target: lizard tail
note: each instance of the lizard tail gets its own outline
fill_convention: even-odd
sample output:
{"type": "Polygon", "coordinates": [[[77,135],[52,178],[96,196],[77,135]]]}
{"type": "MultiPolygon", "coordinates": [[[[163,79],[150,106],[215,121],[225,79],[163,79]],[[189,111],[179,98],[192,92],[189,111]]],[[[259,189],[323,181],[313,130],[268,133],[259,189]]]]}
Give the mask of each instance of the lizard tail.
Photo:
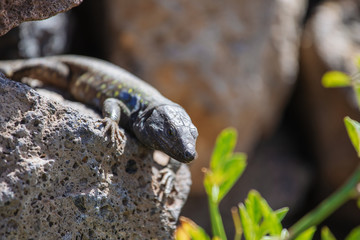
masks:
{"type": "Polygon", "coordinates": [[[52,61],[48,59],[29,59],[27,60],[18,60],[0,61],[0,71],[4,73],[7,77],[13,80],[20,82],[25,77],[39,80],[44,83],[63,89],[68,89],[70,79],[68,78],[69,74],[69,68],[65,64],[58,62],[52,61]]]}

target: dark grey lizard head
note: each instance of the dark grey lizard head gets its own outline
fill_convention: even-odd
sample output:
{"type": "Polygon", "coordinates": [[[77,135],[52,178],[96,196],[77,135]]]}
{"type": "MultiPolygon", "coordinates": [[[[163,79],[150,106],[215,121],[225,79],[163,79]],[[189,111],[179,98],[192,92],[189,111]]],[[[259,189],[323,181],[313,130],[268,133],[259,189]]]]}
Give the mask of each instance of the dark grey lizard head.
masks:
{"type": "Polygon", "coordinates": [[[181,106],[177,105],[162,105],[150,109],[137,119],[134,125],[133,130],[137,138],[144,144],[149,147],[162,151],[171,157],[181,162],[187,163],[193,160],[196,156],[196,140],[198,136],[197,128],[193,125],[189,116],[181,106]]]}

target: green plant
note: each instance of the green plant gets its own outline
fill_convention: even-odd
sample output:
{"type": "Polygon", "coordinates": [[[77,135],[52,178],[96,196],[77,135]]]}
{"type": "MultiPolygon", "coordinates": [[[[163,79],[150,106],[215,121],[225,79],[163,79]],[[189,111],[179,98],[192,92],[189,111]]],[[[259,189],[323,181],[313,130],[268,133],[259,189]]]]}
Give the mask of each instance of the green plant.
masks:
{"type": "MultiPolygon", "coordinates": [[[[244,203],[240,203],[238,207],[231,210],[236,232],[234,239],[239,240],[243,238],[246,240],[288,240],[292,239],[299,240],[311,240],[316,230],[316,226],[320,223],[346,202],[353,199],[358,199],[358,204],[360,208],[360,163],[354,173],[344,185],[312,211],[302,218],[287,230],[282,226],[281,222],[288,211],[288,207],[273,211],[264,198],[255,190],[250,191],[244,203]]],[[[229,128],[222,131],[218,137],[216,143],[212,156],[209,169],[204,169],[205,176],[204,181],[204,185],[208,198],[212,229],[213,240],[227,240],[218,207],[220,202],[223,198],[233,186],[243,172],[246,166],[246,154],[233,152],[236,144],[236,138],[237,134],[234,129],[229,128]]],[[[360,107],[360,81],[357,76],[351,77],[342,72],[333,71],[325,74],[322,80],[324,87],[337,87],[352,86],[360,107]]],[[[211,240],[210,236],[200,227],[189,219],[181,217],[179,226],[175,234],[176,240],[211,240]]],[[[345,117],[344,121],[350,140],[360,158],[360,123],[354,120],[349,117],[345,117]]],[[[322,240],[337,240],[328,228],[324,227],[321,231],[321,236],[322,240]]],[[[360,240],[360,226],[351,231],[345,240],[360,240]]]]}
{"type": "Polygon", "coordinates": [[[211,220],[212,225],[213,235],[221,238],[222,239],[226,239],[225,233],[218,207],[219,203],[232,187],[238,179],[246,167],[246,155],[242,153],[232,153],[236,144],[236,131],[230,128],[224,130],[217,139],[210,163],[210,169],[204,169],[205,176],[204,181],[204,186],[207,194],[211,220]]]}
{"type": "MultiPolygon", "coordinates": [[[[233,152],[236,142],[237,133],[234,129],[229,128],[222,131],[218,137],[216,143],[212,156],[209,169],[204,169],[205,176],[204,180],[204,184],[208,198],[213,234],[213,240],[218,239],[224,240],[227,239],[218,207],[220,202],[236,182],[243,172],[246,166],[246,154],[233,152]]],[[[233,208],[232,212],[236,234],[235,239],[240,240],[243,234],[246,240],[267,239],[286,239],[289,235],[288,231],[282,227],[281,222],[288,211],[288,207],[273,211],[266,201],[257,191],[251,189],[245,202],[239,204],[238,208],[233,208]]],[[[176,240],[184,240],[188,239],[201,240],[210,240],[210,238],[203,229],[187,218],[180,217],[181,226],[177,229],[176,236],[176,240]]],[[[316,230],[312,228],[297,238],[297,240],[306,239],[305,236],[311,236],[316,230]]]]}

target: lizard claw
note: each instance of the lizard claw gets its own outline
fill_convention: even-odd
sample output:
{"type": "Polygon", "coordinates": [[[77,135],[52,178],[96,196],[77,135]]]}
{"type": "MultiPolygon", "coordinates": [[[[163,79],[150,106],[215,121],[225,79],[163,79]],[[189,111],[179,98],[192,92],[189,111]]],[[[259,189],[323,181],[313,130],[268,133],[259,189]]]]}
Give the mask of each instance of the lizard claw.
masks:
{"type": "Polygon", "coordinates": [[[163,168],[165,169],[160,170],[158,179],[160,180],[160,189],[159,187],[160,192],[159,196],[159,200],[162,201],[168,197],[172,191],[172,190],[176,190],[175,187],[174,183],[175,179],[175,174],[172,170],[168,168],[163,168]]]}
{"type": "Polygon", "coordinates": [[[102,130],[104,138],[108,131],[110,131],[111,142],[114,143],[116,142],[119,146],[123,144],[126,138],[124,133],[119,127],[117,123],[113,120],[107,117],[98,121],[102,123],[105,125],[103,131],[102,130]]]}

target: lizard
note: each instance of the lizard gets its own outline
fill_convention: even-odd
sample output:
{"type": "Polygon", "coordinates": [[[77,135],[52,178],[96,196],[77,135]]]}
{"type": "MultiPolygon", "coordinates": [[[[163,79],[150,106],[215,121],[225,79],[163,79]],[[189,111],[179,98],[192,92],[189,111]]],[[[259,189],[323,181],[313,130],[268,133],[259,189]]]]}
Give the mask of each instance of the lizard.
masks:
{"type": "Polygon", "coordinates": [[[179,105],[166,98],[155,88],[118,66],[106,61],[89,57],[73,55],[63,55],[23,60],[12,60],[0,61],[0,69],[8,78],[19,81],[26,76],[68,90],[76,100],[93,106],[102,111],[104,127],[102,132],[104,136],[110,131],[111,142],[119,144],[123,142],[125,137],[118,125],[134,134],[139,141],[148,148],[159,150],[181,163],[188,163],[195,159],[197,153],[195,149],[198,132],[185,110],[179,105]]]}

